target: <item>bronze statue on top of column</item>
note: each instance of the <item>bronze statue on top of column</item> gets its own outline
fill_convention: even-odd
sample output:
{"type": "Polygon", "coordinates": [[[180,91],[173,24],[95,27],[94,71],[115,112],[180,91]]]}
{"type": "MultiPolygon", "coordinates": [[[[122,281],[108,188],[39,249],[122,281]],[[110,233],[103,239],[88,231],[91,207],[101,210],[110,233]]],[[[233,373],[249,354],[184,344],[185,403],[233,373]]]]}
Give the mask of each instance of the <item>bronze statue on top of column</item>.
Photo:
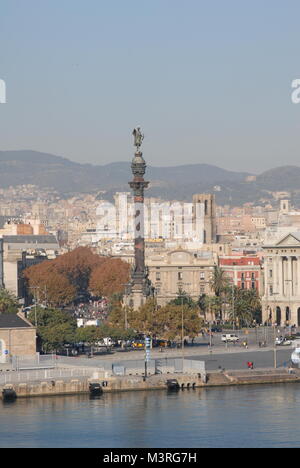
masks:
{"type": "Polygon", "coordinates": [[[140,125],[138,127],[133,130],[134,142],[134,147],[135,145],[137,149],[137,153],[140,153],[140,149],[143,141],[144,139],[144,134],[142,134],[140,125]]]}

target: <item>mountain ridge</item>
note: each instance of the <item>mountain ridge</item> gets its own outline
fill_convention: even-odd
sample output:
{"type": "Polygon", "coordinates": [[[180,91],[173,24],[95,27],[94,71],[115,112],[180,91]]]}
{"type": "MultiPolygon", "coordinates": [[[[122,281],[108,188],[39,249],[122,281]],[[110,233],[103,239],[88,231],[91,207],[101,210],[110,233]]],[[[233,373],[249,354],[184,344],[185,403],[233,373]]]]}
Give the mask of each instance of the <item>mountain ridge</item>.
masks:
{"type": "MultiPolygon", "coordinates": [[[[152,186],[147,192],[147,196],[153,196],[165,199],[191,200],[193,193],[211,192],[215,191],[218,203],[238,204],[272,199],[268,192],[282,191],[295,192],[295,198],[299,197],[300,204],[300,167],[288,165],[274,168],[257,175],[246,172],[232,171],[205,163],[157,167],[149,165],[147,169],[146,179],[152,182],[152,186]]],[[[116,191],[129,191],[128,182],[131,178],[131,162],[114,162],[102,165],[82,164],[61,156],[30,150],[19,150],[15,151],[0,151],[0,187],[6,188],[12,185],[35,185],[45,188],[51,188],[62,194],[106,191],[109,197],[116,191]]]]}

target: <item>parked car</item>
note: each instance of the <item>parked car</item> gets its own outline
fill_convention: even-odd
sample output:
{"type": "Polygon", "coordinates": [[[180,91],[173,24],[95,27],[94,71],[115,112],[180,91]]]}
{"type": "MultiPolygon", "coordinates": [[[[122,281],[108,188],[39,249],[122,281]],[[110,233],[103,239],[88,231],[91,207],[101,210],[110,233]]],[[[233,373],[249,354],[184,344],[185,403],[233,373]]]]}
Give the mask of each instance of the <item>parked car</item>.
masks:
{"type": "Polygon", "coordinates": [[[145,346],[145,342],[141,340],[136,340],[132,342],[132,347],[135,349],[143,349],[145,346]]]}
{"type": "Polygon", "coordinates": [[[286,338],[282,337],[277,337],[275,341],[276,346],[291,346],[293,342],[291,342],[293,341],[286,338]]]}
{"type": "Polygon", "coordinates": [[[211,332],[214,333],[222,333],[223,330],[222,327],[217,326],[213,326],[211,329],[211,332]]]}
{"type": "Polygon", "coordinates": [[[234,343],[239,342],[239,337],[237,335],[233,334],[225,334],[223,335],[222,336],[222,342],[227,343],[234,343]]]}
{"type": "Polygon", "coordinates": [[[283,337],[276,337],[275,342],[276,346],[280,346],[281,345],[283,341],[283,337]]]}
{"type": "Polygon", "coordinates": [[[101,348],[102,347],[112,347],[116,345],[115,341],[111,339],[113,338],[108,337],[106,338],[102,338],[104,339],[97,341],[99,342],[95,342],[95,347],[101,348]]]}
{"type": "Polygon", "coordinates": [[[282,346],[291,346],[293,343],[293,341],[288,339],[284,339],[283,344],[282,342],[282,346]]]}
{"type": "Polygon", "coordinates": [[[166,340],[158,339],[160,340],[153,340],[152,345],[154,347],[161,347],[165,348],[167,347],[171,347],[171,342],[166,340]]]}

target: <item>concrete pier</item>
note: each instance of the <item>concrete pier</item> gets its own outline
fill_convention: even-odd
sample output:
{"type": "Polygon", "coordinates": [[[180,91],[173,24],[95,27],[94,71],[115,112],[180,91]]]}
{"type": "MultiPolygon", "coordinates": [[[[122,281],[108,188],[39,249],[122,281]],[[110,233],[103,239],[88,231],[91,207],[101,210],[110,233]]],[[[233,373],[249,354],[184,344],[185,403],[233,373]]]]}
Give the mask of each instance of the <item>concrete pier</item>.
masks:
{"type": "Polygon", "coordinates": [[[295,369],[291,375],[287,369],[268,370],[265,369],[246,372],[240,371],[214,372],[207,374],[205,383],[200,375],[192,374],[188,375],[182,374],[153,375],[145,379],[141,376],[108,377],[86,378],[87,377],[50,380],[43,380],[23,383],[21,382],[7,384],[0,386],[0,394],[2,398],[2,391],[7,388],[12,389],[16,392],[18,398],[49,396],[89,394],[89,389],[90,383],[100,383],[104,393],[110,393],[130,391],[167,390],[167,380],[172,379],[177,379],[180,389],[187,389],[211,387],[267,384],[286,383],[291,383],[300,382],[300,371],[295,369]]]}

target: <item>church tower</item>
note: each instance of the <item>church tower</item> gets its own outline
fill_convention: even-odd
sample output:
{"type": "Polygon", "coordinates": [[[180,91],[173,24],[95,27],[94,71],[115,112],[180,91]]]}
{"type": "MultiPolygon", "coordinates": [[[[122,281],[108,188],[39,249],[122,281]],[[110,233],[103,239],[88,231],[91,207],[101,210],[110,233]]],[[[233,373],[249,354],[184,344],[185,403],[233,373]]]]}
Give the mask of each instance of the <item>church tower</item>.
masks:
{"type": "Polygon", "coordinates": [[[216,230],[216,208],[215,195],[209,194],[195,194],[193,197],[194,213],[197,213],[196,206],[197,208],[197,204],[202,204],[203,206],[204,223],[203,226],[203,244],[211,244],[216,243],[217,239],[216,230]]]}

